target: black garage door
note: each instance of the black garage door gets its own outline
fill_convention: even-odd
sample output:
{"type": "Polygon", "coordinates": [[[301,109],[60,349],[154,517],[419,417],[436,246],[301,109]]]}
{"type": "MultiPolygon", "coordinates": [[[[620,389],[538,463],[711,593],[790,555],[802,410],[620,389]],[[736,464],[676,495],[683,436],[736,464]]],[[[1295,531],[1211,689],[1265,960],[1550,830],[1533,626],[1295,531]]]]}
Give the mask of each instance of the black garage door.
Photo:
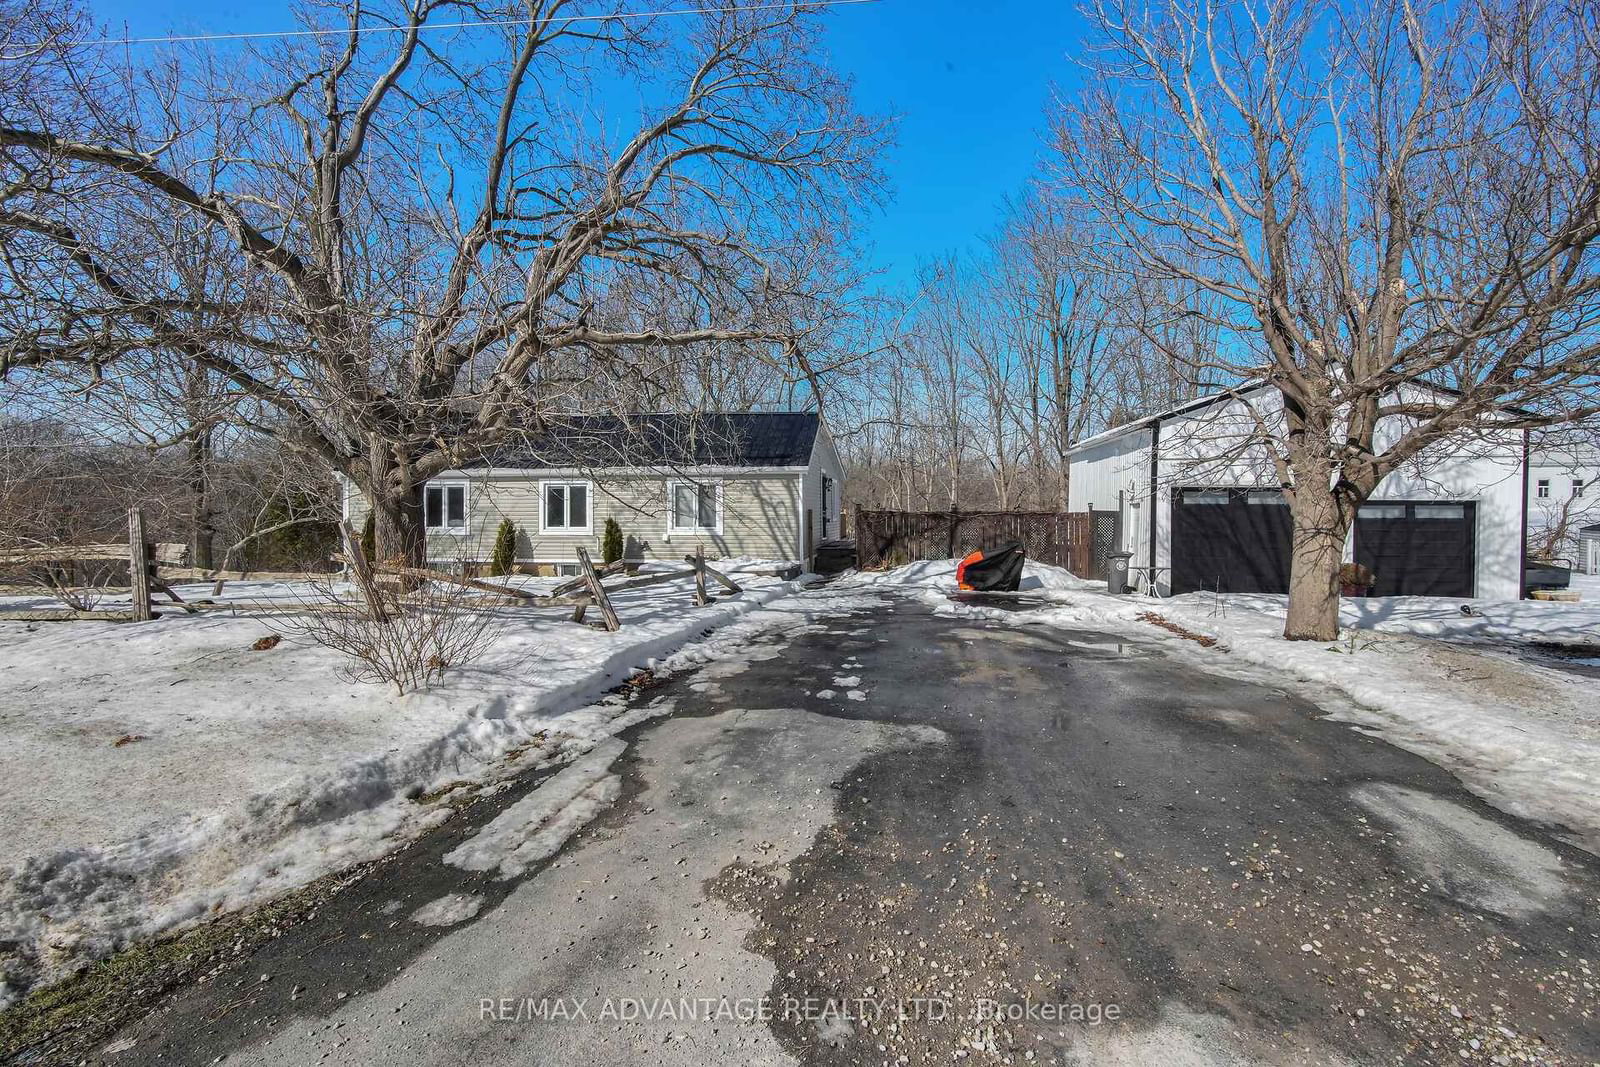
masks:
{"type": "Polygon", "coordinates": [[[1174,593],[1213,590],[1224,592],[1288,592],[1292,524],[1287,503],[1278,491],[1204,490],[1185,489],[1175,492],[1172,522],[1172,588],[1174,593]]]}
{"type": "Polygon", "coordinates": [[[1475,558],[1475,504],[1471,502],[1382,502],[1363,505],[1357,515],[1353,558],[1375,574],[1374,596],[1406,595],[1472,597],[1474,590],[1475,558]]]}

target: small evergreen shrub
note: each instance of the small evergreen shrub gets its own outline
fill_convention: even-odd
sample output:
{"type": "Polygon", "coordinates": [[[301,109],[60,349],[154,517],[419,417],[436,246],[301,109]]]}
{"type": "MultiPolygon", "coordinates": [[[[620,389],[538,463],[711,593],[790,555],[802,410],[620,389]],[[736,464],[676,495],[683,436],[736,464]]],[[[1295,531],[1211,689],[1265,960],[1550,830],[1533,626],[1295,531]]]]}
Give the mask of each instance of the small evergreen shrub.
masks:
{"type": "Polygon", "coordinates": [[[516,554],[517,532],[516,525],[507,517],[501,521],[496,533],[489,574],[497,576],[510,574],[515,566],[516,554]]]}
{"type": "Polygon", "coordinates": [[[608,565],[622,558],[624,553],[624,540],[620,526],[615,518],[607,518],[604,528],[602,544],[602,555],[603,563],[608,565]]]}

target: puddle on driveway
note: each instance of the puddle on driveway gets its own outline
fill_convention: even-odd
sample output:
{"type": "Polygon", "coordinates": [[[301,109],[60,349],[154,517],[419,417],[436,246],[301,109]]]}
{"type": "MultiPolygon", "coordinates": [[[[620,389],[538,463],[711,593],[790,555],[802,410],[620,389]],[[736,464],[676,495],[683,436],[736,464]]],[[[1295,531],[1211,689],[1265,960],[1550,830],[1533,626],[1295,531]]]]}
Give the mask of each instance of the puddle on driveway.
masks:
{"type": "Polygon", "coordinates": [[[1387,825],[1398,839],[1398,861],[1443,894],[1468,905],[1518,919],[1563,907],[1569,894],[1564,865],[1554,852],[1451,800],[1429,793],[1388,783],[1370,783],[1352,790],[1353,799],[1387,825]]]}
{"type": "Polygon", "coordinates": [[[1526,661],[1544,667],[1553,668],[1586,677],[1600,679],[1600,645],[1551,642],[1531,642],[1526,646],[1526,651],[1522,658],[1526,661]]]}
{"type": "Polygon", "coordinates": [[[1066,638],[1065,643],[1071,647],[1104,655],[1112,655],[1120,657],[1131,657],[1147,655],[1149,650],[1132,643],[1109,636],[1078,634],[1066,638]]]}
{"type": "Polygon", "coordinates": [[[982,642],[997,641],[1011,645],[1058,653],[1067,650],[1090,654],[1088,658],[1130,658],[1150,655],[1150,649],[1113,635],[1084,631],[1052,629],[1047,632],[1013,628],[1002,624],[991,627],[957,627],[949,631],[952,636],[965,641],[982,642]]]}

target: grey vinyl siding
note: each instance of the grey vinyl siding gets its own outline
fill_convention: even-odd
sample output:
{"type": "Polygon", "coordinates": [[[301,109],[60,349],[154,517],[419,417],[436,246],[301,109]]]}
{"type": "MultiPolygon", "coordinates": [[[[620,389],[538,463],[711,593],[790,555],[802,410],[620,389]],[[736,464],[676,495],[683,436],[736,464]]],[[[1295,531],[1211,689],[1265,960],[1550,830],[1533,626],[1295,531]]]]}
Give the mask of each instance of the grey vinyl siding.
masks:
{"type": "MultiPolygon", "coordinates": [[[[759,470],[749,472],[658,475],[512,474],[501,472],[441,476],[435,483],[464,482],[468,483],[467,528],[462,534],[429,533],[429,557],[435,563],[483,562],[490,558],[495,535],[502,519],[508,518],[518,527],[518,561],[526,563],[575,562],[575,547],[585,547],[598,560],[606,518],[616,518],[633,558],[676,561],[700,547],[708,557],[745,556],[789,560],[800,558],[797,510],[801,476],[798,472],[759,470]],[[721,484],[721,533],[668,533],[667,483],[687,479],[721,484]],[[547,482],[589,482],[589,530],[573,533],[541,529],[542,486],[547,482]]],[[[357,530],[365,520],[368,505],[359,491],[349,487],[346,498],[349,521],[357,530]]]]}
{"type": "Polygon", "coordinates": [[[811,457],[803,482],[804,507],[809,514],[810,524],[810,544],[813,549],[821,540],[840,537],[840,519],[845,490],[844,471],[826,426],[821,426],[815,440],[811,457]],[[823,514],[823,480],[825,476],[833,481],[833,491],[828,515],[823,514]]]}

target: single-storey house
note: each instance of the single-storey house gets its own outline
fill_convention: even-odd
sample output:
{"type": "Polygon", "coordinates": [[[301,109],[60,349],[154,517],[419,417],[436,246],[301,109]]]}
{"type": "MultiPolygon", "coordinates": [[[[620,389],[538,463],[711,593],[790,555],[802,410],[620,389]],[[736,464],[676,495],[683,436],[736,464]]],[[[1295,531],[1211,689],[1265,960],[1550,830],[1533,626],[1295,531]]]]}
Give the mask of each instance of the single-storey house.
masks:
{"type": "MultiPolygon", "coordinates": [[[[678,561],[700,548],[708,558],[747,556],[809,563],[820,540],[838,536],[844,480],[841,462],[825,424],[815,412],[776,412],[559,416],[477,461],[433,478],[423,492],[430,562],[443,567],[472,566],[489,561],[502,519],[516,525],[517,563],[537,573],[572,574],[577,572],[575,548],[584,547],[598,563],[607,519],[615,519],[622,531],[628,559],[678,561]]],[[[368,505],[356,486],[344,486],[344,515],[358,529],[368,505]]]]}
{"type": "MultiPolygon", "coordinates": [[[[1195,400],[1159,414],[1134,420],[1082,441],[1069,450],[1070,510],[1118,511],[1121,546],[1137,576],[1164,595],[1205,590],[1287,593],[1292,523],[1274,468],[1258,437],[1259,427],[1282,418],[1282,394],[1262,383],[1195,400]]],[[[1514,599],[1521,598],[1526,515],[1526,440],[1523,431],[1485,432],[1462,436],[1389,474],[1359,512],[1345,549],[1346,558],[1370,567],[1376,577],[1373,595],[1417,595],[1514,599]]],[[[1396,438],[1405,426],[1398,417],[1379,425],[1379,448],[1396,438]]]]}

